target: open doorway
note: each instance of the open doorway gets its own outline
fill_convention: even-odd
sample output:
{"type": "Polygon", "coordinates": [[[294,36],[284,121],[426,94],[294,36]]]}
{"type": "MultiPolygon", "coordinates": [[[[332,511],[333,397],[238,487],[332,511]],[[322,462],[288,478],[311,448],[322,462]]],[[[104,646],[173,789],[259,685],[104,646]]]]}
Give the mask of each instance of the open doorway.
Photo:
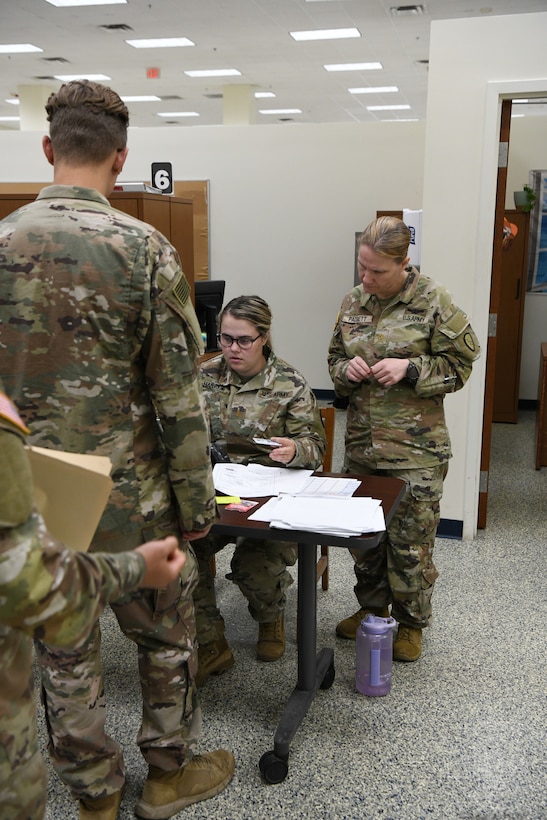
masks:
{"type": "MultiPolygon", "coordinates": [[[[478,528],[485,528],[487,519],[488,490],[490,466],[492,421],[516,421],[516,412],[513,418],[500,416],[498,408],[494,416],[495,395],[499,395],[499,379],[510,378],[508,369],[504,370],[505,361],[496,361],[497,357],[507,358],[503,340],[507,325],[500,325],[500,319],[505,323],[507,319],[507,305],[499,302],[503,294],[502,289],[507,287],[507,256],[503,250],[503,230],[507,199],[506,195],[511,119],[513,100],[533,95],[539,96],[536,90],[520,88],[516,94],[498,94],[499,117],[498,161],[490,290],[488,343],[486,353],[486,368],[480,466],[479,499],[477,522],[478,528]]],[[[518,279],[510,286],[516,286],[515,302],[509,305],[511,310],[522,310],[520,330],[522,336],[525,291],[528,266],[526,259],[518,279]]],[[[525,245],[529,219],[526,215],[513,212],[522,232],[518,242],[525,245]]],[[[518,409],[519,388],[517,371],[516,397],[518,409]]],[[[518,362],[520,370],[520,349],[518,362]]],[[[532,164],[528,168],[537,167],[532,164]]]]}

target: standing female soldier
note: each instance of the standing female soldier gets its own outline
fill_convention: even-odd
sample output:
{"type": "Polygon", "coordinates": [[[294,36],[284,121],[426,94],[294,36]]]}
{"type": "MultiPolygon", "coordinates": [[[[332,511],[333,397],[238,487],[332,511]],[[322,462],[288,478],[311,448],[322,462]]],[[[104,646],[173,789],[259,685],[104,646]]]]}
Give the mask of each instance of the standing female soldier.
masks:
{"type": "Polygon", "coordinates": [[[466,316],[454,303],[444,288],[408,265],[409,229],[400,219],[382,216],[370,224],[359,238],[358,267],[361,283],[344,298],[329,348],[328,367],[337,395],[349,396],[344,469],[350,473],[381,474],[403,478],[407,483],[406,491],[379,550],[363,555],[355,554],[356,594],[360,609],[335,627],[339,637],[355,638],[357,627],[367,612],[385,616],[391,603],[392,615],[401,624],[393,647],[395,660],[413,661],[421,656],[422,628],[428,625],[431,614],[431,596],[438,573],[431,557],[440,516],[440,501],[451,450],[443,409],[444,395],[463,388],[479,352],[479,344],[466,316]]]}
{"type": "MultiPolygon", "coordinates": [[[[267,303],[258,296],[241,296],[231,300],[221,312],[219,340],[223,354],[202,364],[202,384],[207,406],[212,443],[223,449],[232,462],[315,469],[321,465],[326,446],[325,434],[314,394],[301,374],[273,353],[270,336],[271,312],[267,303]],[[273,449],[253,442],[254,437],[274,439],[280,446],[273,449]]],[[[238,538],[231,564],[232,572],[227,576],[237,584],[247,599],[250,615],[260,624],[256,656],[263,661],[275,661],[283,654],[285,646],[284,619],[285,591],[293,580],[286,568],[295,564],[297,553],[296,544],[238,538]]],[[[233,657],[224,635],[224,622],[216,604],[214,582],[209,563],[211,556],[230,542],[227,537],[209,536],[193,543],[199,566],[199,580],[194,596],[199,644],[198,685],[202,685],[210,674],[225,671],[233,665],[233,657]]]]}

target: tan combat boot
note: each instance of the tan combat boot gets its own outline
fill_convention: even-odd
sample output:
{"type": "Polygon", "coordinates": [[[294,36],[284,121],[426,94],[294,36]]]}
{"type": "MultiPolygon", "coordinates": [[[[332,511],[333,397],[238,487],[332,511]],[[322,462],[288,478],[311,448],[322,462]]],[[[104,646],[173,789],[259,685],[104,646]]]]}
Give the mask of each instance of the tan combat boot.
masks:
{"type": "Polygon", "coordinates": [[[202,645],[198,646],[198,669],[196,677],[196,687],[202,687],[211,674],[221,674],[234,666],[234,656],[224,636],[215,641],[202,645]]]}
{"type": "Polygon", "coordinates": [[[281,614],[277,621],[269,623],[259,623],[259,635],[257,645],[257,658],[262,661],[267,662],[277,661],[283,654],[285,650],[285,642],[284,613],[281,614]]]}
{"type": "Polygon", "coordinates": [[[422,644],[422,629],[403,624],[399,625],[398,633],[393,645],[393,660],[409,662],[415,661],[421,656],[422,644]]]}
{"type": "Polygon", "coordinates": [[[173,772],[168,772],[149,766],[149,774],[145,783],[142,796],[135,809],[137,816],[151,820],[162,820],[169,818],[191,804],[213,797],[224,789],[233,777],[235,766],[234,756],[228,750],[218,750],[214,752],[195,756],[182,768],[173,772]]]}
{"type": "Polygon", "coordinates": [[[123,789],[115,793],[98,799],[81,799],[79,802],[79,816],[80,820],[116,820],[118,815],[118,810],[120,806],[123,793],[123,789]]]}
{"type": "Polygon", "coordinates": [[[390,615],[388,607],[378,608],[369,607],[364,609],[360,609],[352,615],[339,622],[336,627],[336,634],[340,637],[346,639],[355,640],[358,627],[367,614],[372,614],[377,616],[386,618],[390,615]]]}

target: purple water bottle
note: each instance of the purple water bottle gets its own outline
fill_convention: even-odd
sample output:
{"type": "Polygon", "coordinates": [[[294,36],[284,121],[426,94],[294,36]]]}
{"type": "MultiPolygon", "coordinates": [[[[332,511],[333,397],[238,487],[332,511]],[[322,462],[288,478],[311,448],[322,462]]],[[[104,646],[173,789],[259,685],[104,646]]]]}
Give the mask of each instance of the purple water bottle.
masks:
{"type": "Polygon", "coordinates": [[[391,688],[393,631],[396,626],[396,622],[392,617],[384,618],[369,614],[361,621],[356,634],[356,690],[367,696],[383,696],[388,694],[391,688]]]}

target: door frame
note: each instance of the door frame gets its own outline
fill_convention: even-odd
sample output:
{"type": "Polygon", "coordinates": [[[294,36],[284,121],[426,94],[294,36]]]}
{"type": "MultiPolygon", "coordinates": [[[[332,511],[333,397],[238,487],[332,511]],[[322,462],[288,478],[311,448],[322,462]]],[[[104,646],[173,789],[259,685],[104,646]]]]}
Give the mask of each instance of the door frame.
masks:
{"type": "MultiPolygon", "coordinates": [[[[491,271],[496,201],[498,153],[502,104],[504,100],[547,95],[547,78],[536,80],[520,80],[492,81],[487,83],[485,108],[479,201],[479,229],[477,233],[476,256],[476,271],[491,271]]],[[[484,415],[485,383],[481,385],[471,380],[470,389],[472,396],[470,403],[470,413],[479,415],[482,409],[482,422],[469,428],[466,444],[467,464],[475,466],[475,470],[468,473],[464,491],[464,506],[463,539],[472,540],[476,535],[481,464],[482,442],[486,428],[490,428],[486,435],[491,435],[491,423],[484,415]]],[[[486,282],[484,277],[476,276],[474,308],[488,317],[490,308],[491,275],[486,282]]]]}
{"type": "Polygon", "coordinates": [[[488,481],[491,451],[491,438],[492,432],[497,346],[497,335],[495,331],[490,332],[490,327],[496,327],[499,308],[501,281],[503,228],[503,218],[505,211],[506,189],[512,103],[512,99],[505,99],[501,101],[497,176],[491,275],[490,285],[489,328],[486,351],[485,383],[479,490],[477,525],[478,529],[486,527],[488,496],[488,481]]]}

